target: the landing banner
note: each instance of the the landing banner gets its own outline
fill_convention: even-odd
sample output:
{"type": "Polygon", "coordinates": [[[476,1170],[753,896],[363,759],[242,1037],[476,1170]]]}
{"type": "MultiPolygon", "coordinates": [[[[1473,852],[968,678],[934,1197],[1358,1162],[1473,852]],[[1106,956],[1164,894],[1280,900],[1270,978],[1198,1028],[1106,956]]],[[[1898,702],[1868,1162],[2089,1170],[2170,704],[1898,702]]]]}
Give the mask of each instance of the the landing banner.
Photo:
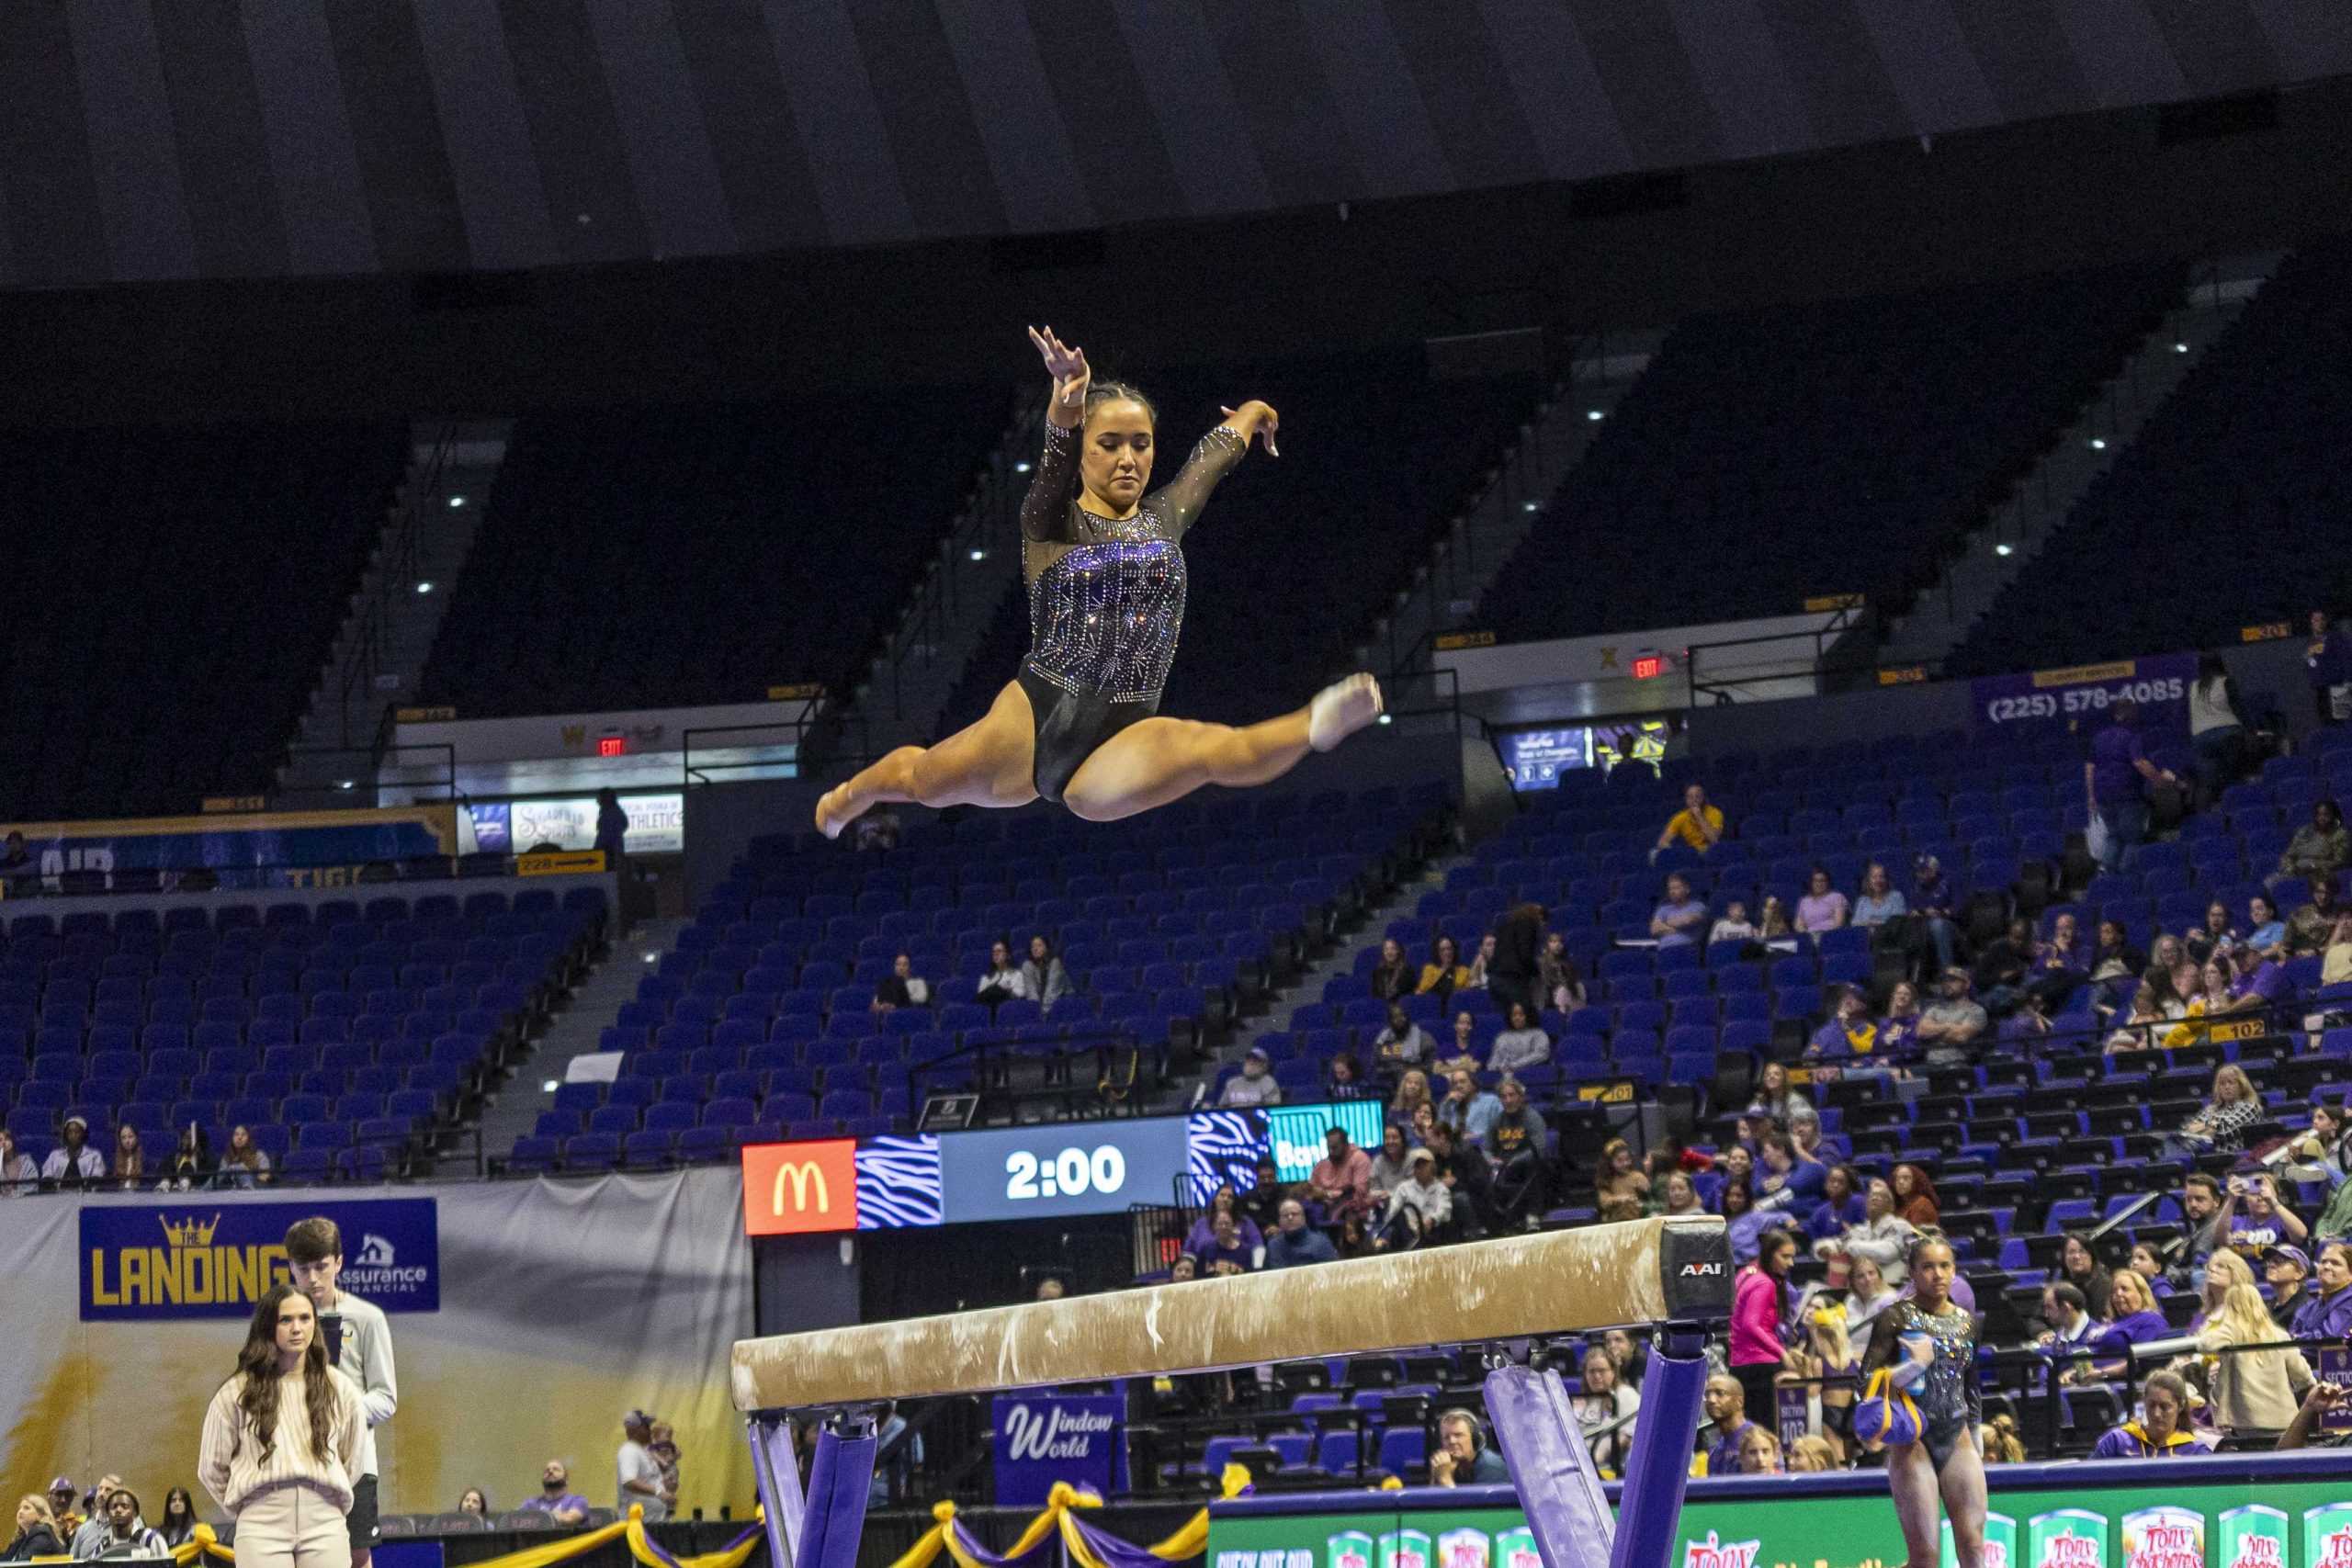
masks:
{"type": "Polygon", "coordinates": [[[288,1277],[283,1238],[292,1224],[316,1215],[334,1220],[344,1235],[345,1257],[338,1285],[390,1314],[439,1311],[437,1204],[430,1199],[222,1203],[193,1193],[185,1201],[164,1204],[83,1208],[80,1212],[80,1318],[85,1322],[143,1319],[248,1317],[264,1292],[288,1277]]]}

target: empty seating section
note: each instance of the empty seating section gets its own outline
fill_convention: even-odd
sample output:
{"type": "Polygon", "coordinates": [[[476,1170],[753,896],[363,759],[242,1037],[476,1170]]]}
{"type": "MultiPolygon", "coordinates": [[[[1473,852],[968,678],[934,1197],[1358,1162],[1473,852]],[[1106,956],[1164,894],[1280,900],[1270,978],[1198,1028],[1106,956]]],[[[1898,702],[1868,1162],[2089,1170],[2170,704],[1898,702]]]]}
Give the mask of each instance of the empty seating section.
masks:
{"type": "Polygon", "coordinates": [[[1472,622],[1509,641],[1690,626],[1797,613],[1810,596],[1854,592],[1896,606],[1935,578],[1948,551],[2002,498],[2156,319],[2180,282],[2174,272],[2125,271],[2060,276],[1993,287],[1692,318],[1675,328],[1478,607],[1472,622]]]}
{"type": "Polygon", "coordinates": [[[2343,461],[2352,435],[2352,244],[2337,239],[2290,256],[2049,539],[2040,556],[1972,630],[1947,667],[1965,674],[2061,664],[2132,651],[2232,645],[2245,625],[2291,618],[2300,636],[2309,609],[2340,610],[2352,594],[2352,476],[2343,461]]]}
{"type": "Polygon", "coordinates": [[[0,814],[19,821],[193,812],[205,795],[258,793],[268,786],[372,547],[406,457],[399,427],[320,424],[122,430],[51,430],[0,438],[0,523],[15,591],[0,633],[0,814]]]}
{"type": "MultiPolygon", "coordinates": [[[[1146,372],[1143,388],[1159,411],[1154,486],[1172,479],[1201,433],[1218,423],[1220,406],[1261,396],[1282,414],[1279,459],[1256,447],[1213,500],[1184,544],[1189,577],[1188,624],[1160,711],[1178,716],[1245,724],[1292,709],[1346,670],[1348,649],[1364,635],[1477,480],[1503,454],[1536,400],[1537,386],[1523,380],[1430,380],[1418,350],[1146,372]]],[[[1017,670],[1029,640],[1025,594],[1016,592],[1001,610],[942,721],[949,729],[975,720],[1017,670]]]]}
{"type": "Polygon", "coordinates": [[[729,1157],[739,1142],[906,1131],[916,1094],[975,1085],[973,1057],[928,1072],[910,1093],[909,1067],[978,1043],[1051,1060],[1092,1041],[1128,1037],[1148,1049],[1164,1045],[1182,1021],[1200,1021],[1227,1008],[1245,972],[1305,929],[1317,908],[1354,891],[1444,806],[1442,791],[1270,795],[1178,805],[1115,826],[1094,826],[1060,813],[983,814],[916,827],[887,855],[812,838],[763,840],[710,896],[605,1033],[605,1049],[625,1053],[616,1084],[566,1084],[531,1137],[517,1141],[510,1168],[596,1168],[615,1164],[729,1157]],[[1053,942],[1076,989],[1046,1014],[1025,999],[988,1008],[975,998],[994,940],[1009,940],[1020,953],[1037,932],[1053,942]],[[932,1006],[873,1014],[874,989],[901,950],[932,989],[932,1006]]]}
{"type": "Polygon", "coordinates": [[[870,653],[888,616],[928,564],[974,474],[1000,440],[1012,403],[1003,389],[924,389],[887,395],[843,394],[817,402],[532,416],[520,422],[488,502],[488,512],[423,679],[425,695],[468,716],[758,701],[770,684],[818,680],[841,691],[870,653]]]}
{"type": "Polygon", "coordinates": [[[217,1157],[234,1125],[246,1124],[283,1180],[397,1175],[407,1152],[449,1122],[495,1062],[575,976],[605,930],[605,895],[596,887],[472,890],[304,904],[188,906],[14,917],[0,952],[0,1099],[19,1147],[41,1159],[55,1146],[65,1117],[84,1117],[94,1146],[111,1156],[117,1126],[138,1128],[151,1181],[168,1165],[179,1129],[202,1126],[217,1157]]]}

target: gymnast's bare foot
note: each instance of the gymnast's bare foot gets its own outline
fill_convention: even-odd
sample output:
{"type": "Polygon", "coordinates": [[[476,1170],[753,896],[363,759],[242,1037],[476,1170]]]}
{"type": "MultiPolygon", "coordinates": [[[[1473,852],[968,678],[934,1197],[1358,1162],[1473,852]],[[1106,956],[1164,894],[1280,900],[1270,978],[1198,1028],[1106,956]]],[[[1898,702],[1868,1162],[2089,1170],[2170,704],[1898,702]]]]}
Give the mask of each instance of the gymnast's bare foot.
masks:
{"type": "Polygon", "coordinates": [[[837,838],[850,821],[862,813],[862,809],[852,809],[848,784],[844,784],[828,792],[821,797],[815,810],[815,827],[829,840],[837,838]]]}
{"type": "Polygon", "coordinates": [[[1317,751],[1330,751],[1349,736],[1375,720],[1385,705],[1377,682],[1368,673],[1357,673],[1322,691],[1312,701],[1309,707],[1309,745],[1317,751]]]}

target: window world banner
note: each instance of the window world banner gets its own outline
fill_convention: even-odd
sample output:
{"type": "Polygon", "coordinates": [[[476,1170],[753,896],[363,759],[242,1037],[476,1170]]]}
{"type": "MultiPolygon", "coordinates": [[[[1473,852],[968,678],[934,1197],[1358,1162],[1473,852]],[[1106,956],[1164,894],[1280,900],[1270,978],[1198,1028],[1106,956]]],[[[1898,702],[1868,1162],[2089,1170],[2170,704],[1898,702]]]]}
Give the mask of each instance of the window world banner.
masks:
{"type": "Polygon", "coordinates": [[[1123,1397],[1116,1395],[1071,1396],[1039,1393],[998,1394],[994,1402],[995,1504],[1009,1506],[1043,1506],[1055,1482],[1061,1482],[1104,1495],[1125,1487],[1123,1397]]]}
{"type": "MultiPolygon", "coordinates": [[[[1994,1469],[1984,1568],[2345,1568],[2352,1562],[2352,1476],[2299,1463],[2291,1475],[2266,1476],[2260,1466],[2286,1455],[2177,1461],[2005,1466],[1994,1469]],[[2138,1472],[2134,1484],[2087,1484],[2119,1471],[2138,1472]],[[2029,1488],[2007,1485],[2011,1474],[2048,1478],[2029,1488]]],[[[1292,1513],[1306,1498],[1275,1498],[1284,1512],[1213,1506],[1206,1568],[1541,1568],[1532,1535],[1518,1510],[1415,1507],[1407,1493],[1387,1507],[1292,1513]]],[[[1669,1568],[1888,1568],[1904,1561],[1904,1544],[1881,1476],[1857,1472],[1799,1496],[1786,1482],[1695,1483],[1681,1513],[1669,1568]]],[[[1944,1527],[1941,1568],[1956,1568],[1949,1527],[1944,1527]]],[[[2322,1464],[2344,1456],[2313,1454],[2293,1457],[2322,1464]]]]}
{"type": "Polygon", "coordinates": [[[300,1219],[322,1215],[335,1222],[343,1235],[345,1254],[339,1286],[391,1314],[438,1312],[440,1276],[436,1202],[430,1199],[223,1203],[195,1195],[166,1204],[86,1206],[80,1211],[80,1319],[85,1322],[154,1319],[249,1317],[263,1292],[289,1276],[283,1243],[287,1229],[300,1219]]]}
{"type": "Polygon", "coordinates": [[[2025,733],[2075,732],[2087,735],[2105,726],[2113,706],[2127,699],[2139,705],[2138,728],[2147,737],[2186,736],[2188,726],[2188,696],[2196,674],[2197,655],[2178,653],[2022,673],[1976,678],[1971,682],[1973,724],[1980,732],[2025,733]]]}

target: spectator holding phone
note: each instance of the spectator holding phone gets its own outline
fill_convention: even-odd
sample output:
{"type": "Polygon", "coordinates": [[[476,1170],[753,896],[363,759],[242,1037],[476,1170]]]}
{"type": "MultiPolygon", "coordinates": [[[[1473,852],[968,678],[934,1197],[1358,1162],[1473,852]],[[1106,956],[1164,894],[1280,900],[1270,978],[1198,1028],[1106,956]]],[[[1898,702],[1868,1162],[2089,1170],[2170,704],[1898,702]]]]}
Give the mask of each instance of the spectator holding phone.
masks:
{"type": "Polygon", "coordinates": [[[2229,1247],[2251,1263],[2257,1263],[2266,1249],[2280,1244],[2302,1244],[2309,1236],[2308,1225],[2278,1197],[2275,1179],[2267,1171],[2232,1176],[2228,1181],[2223,1207],[2223,1230],[2229,1247]]]}

